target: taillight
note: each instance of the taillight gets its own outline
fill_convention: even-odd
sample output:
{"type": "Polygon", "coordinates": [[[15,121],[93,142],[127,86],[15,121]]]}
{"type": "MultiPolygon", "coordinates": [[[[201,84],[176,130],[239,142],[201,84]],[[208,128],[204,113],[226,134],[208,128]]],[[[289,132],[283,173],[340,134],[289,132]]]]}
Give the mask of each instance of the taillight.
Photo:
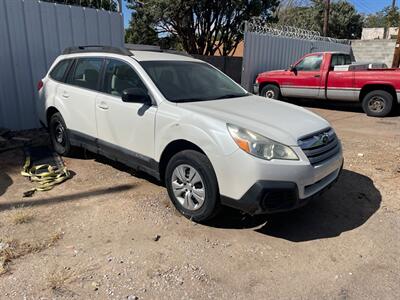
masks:
{"type": "Polygon", "coordinates": [[[40,79],[37,85],[37,90],[40,91],[42,89],[43,85],[43,81],[41,80],[40,79]]]}

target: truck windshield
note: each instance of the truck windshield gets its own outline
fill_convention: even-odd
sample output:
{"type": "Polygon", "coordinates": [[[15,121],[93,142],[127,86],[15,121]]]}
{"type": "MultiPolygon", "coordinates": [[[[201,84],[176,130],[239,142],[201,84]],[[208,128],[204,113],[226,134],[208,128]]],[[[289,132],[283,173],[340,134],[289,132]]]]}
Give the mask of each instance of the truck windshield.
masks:
{"type": "Polygon", "coordinates": [[[205,101],[229,98],[243,97],[249,94],[235,83],[232,79],[205,63],[186,61],[145,61],[140,63],[166,99],[172,102],[184,102],[205,101]]]}

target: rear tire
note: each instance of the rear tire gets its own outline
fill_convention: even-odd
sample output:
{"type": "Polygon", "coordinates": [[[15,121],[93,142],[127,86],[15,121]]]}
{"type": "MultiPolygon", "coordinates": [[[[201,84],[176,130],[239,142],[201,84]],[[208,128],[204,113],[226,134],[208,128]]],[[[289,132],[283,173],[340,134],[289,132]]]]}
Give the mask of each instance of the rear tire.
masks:
{"type": "Polygon", "coordinates": [[[368,116],[377,117],[384,117],[390,114],[393,107],[393,96],[389,93],[383,90],[376,90],[367,94],[362,101],[362,106],[364,111],[368,116]]]}
{"type": "Polygon", "coordinates": [[[70,141],[67,128],[65,122],[60,113],[56,113],[51,116],[49,123],[50,138],[54,149],[57,153],[63,156],[68,156],[72,154],[73,151],[70,141]]]}
{"type": "Polygon", "coordinates": [[[263,87],[259,95],[268,98],[278,100],[281,98],[281,92],[279,87],[273,84],[267,84],[267,85],[263,87]]]}
{"type": "Polygon", "coordinates": [[[196,222],[203,222],[210,219],[215,216],[219,209],[220,204],[219,199],[219,191],[216,176],[210,161],[205,155],[199,152],[191,150],[185,150],[174,155],[168,163],[165,174],[165,182],[170,198],[176,209],[186,217],[196,222]]]}

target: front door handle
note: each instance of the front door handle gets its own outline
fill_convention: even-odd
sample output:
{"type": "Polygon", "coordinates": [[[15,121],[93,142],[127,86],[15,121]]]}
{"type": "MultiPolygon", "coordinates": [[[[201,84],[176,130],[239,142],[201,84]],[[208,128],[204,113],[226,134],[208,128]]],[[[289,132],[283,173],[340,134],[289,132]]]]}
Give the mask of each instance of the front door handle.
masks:
{"type": "Polygon", "coordinates": [[[69,94],[65,91],[62,93],[62,97],[66,99],[70,98],[69,97],[69,94]]]}
{"type": "Polygon", "coordinates": [[[320,78],[322,76],[318,74],[319,75],[314,75],[314,78],[320,78]]]}
{"type": "Polygon", "coordinates": [[[105,102],[101,102],[98,106],[98,108],[105,110],[108,110],[109,108],[108,106],[105,102]]]}

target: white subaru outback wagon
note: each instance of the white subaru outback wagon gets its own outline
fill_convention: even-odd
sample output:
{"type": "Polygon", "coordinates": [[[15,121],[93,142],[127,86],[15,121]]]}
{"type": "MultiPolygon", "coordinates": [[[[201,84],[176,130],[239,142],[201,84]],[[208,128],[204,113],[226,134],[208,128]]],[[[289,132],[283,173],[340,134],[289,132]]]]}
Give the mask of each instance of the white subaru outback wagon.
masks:
{"type": "Polygon", "coordinates": [[[164,182],[174,206],[185,216],[199,222],[213,217],[221,204],[233,207],[252,214],[280,212],[300,207],[334,183],[339,176],[343,163],[341,144],[330,124],[324,119],[309,111],[297,106],[252,95],[211,65],[191,57],[159,51],[142,51],[100,46],[84,46],[67,49],[57,58],[47,74],[38,84],[39,95],[38,110],[42,124],[49,128],[54,149],[61,155],[68,155],[74,147],[82,147],[147,173],[164,182]]]}

